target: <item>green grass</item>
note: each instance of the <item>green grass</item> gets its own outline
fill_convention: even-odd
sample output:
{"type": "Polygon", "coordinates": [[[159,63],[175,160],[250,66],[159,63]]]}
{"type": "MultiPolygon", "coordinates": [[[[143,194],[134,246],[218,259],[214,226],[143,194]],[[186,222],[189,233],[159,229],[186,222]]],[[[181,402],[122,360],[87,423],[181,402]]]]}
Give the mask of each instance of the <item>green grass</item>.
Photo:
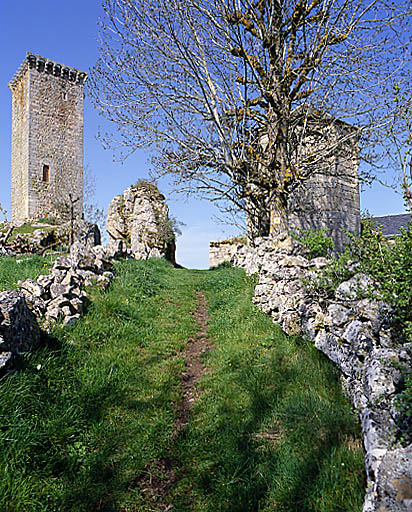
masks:
{"type": "Polygon", "coordinates": [[[49,257],[42,257],[38,255],[23,255],[16,257],[6,257],[0,256],[0,292],[17,288],[17,281],[30,278],[35,280],[41,274],[47,274],[52,266],[52,259],[49,257]]]}
{"type": "Polygon", "coordinates": [[[307,342],[286,337],[250,303],[252,286],[240,269],[224,268],[213,271],[193,271],[173,269],[165,261],[123,262],[117,265],[118,275],[109,291],[95,292],[87,315],[72,328],[64,330],[57,326],[41,351],[28,357],[25,369],[0,381],[0,510],[7,512],[92,511],[139,511],[160,510],[152,498],[151,502],[140,491],[154,462],[167,458],[172,460],[178,479],[168,497],[176,512],[237,511],[253,512],[286,511],[361,511],[364,485],[363,462],[359,428],[348,403],[340,393],[337,377],[329,363],[307,342]],[[182,393],[180,376],[184,365],[181,349],[197,329],[193,317],[195,290],[203,290],[207,297],[210,313],[209,337],[216,348],[204,358],[208,369],[201,382],[202,393],[192,410],[189,424],[174,441],[174,423],[182,393]]]}
{"type": "Polygon", "coordinates": [[[298,338],[287,337],[251,304],[252,288],[241,270],[226,268],[210,273],[205,284],[211,314],[209,336],[216,348],[207,360],[210,370],[203,381],[203,393],[194,410],[195,419],[182,440],[179,455],[186,469],[186,477],[181,485],[186,485],[186,497],[181,493],[181,507],[175,510],[230,511],[303,511],[329,512],[361,510],[364,486],[363,459],[359,429],[348,402],[342,396],[337,376],[329,362],[310,344],[298,338]],[[198,503],[194,508],[189,501],[198,503]]]}

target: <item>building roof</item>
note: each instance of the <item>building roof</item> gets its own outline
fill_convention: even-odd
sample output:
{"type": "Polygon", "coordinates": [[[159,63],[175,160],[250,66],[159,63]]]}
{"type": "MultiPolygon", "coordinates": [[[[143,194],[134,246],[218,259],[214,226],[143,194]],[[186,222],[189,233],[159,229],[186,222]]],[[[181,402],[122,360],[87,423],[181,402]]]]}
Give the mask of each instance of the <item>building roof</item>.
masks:
{"type": "Polygon", "coordinates": [[[375,224],[379,224],[382,230],[382,234],[386,237],[391,237],[399,235],[401,227],[406,228],[412,220],[412,214],[400,214],[396,215],[391,215],[379,217],[373,217],[372,220],[375,224]]]}

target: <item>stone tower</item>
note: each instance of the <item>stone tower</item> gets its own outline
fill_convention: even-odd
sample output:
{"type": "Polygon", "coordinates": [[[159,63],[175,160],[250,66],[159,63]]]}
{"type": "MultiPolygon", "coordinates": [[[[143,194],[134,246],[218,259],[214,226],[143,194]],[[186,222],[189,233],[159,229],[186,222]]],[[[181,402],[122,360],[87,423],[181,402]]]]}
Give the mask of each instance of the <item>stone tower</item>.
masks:
{"type": "Polygon", "coordinates": [[[31,219],[49,216],[65,219],[73,214],[81,216],[83,199],[83,131],[84,85],[87,78],[86,73],[28,52],[26,58],[9,84],[12,95],[12,142],[11,199],[12,221],[18,223],[31,219]]]}

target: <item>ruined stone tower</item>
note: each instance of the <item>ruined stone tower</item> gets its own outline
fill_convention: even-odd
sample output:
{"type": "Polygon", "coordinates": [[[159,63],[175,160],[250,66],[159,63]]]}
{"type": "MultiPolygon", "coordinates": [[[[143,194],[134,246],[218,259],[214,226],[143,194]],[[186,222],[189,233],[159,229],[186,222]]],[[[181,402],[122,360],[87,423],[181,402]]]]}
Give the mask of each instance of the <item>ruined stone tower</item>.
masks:
{"type": "Polygon", "coordinates": [[[63,219],[73,214],[81,215],[83,199],[83,124],[84,84],[87,78],[86,73],[28,52],[26,58],[9,84],[12,94],[12,144],[11,199],[12,221],[16,223],[45,216],[52,216],[63,219]]]}

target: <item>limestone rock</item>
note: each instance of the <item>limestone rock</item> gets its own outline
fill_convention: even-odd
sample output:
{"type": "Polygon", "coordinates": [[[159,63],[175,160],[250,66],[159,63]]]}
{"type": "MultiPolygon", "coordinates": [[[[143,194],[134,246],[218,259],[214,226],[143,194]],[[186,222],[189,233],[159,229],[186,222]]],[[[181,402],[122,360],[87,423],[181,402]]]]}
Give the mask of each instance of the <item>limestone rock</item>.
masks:
{"type": "Polygon", "coordinates": [[[359,299],[362,295],[366,295],[373,291],[377,284],[368,276],[365,274],[359,273],[354,275],[351,279],[340,284],[337,288],[335,292],[335,297],[337,300],[348,301],[359,299]]]}
{"type": "Polygon", "coordinates": [[[92,271],[95,270],[95,265],[96,257],[88,247],[84,244],[80,242],[75,242],[70,249],[70,258],[71,266],[76,268],[88,270],[92,271]]]}
{"type": "Polygon", "coordinates": [[[318,257],[309,261],[309,265],[312,267],[314,267],[318,270],[319,270],[323,268],[328,264],[328,259],[324,257],[318,257]]]}
{"type": "MultiPolygon", "coordinates": [[[[34,315],[27,306],[23,293],[16,291],[8,291],[0,293],[0,335],[1,353],[10,352],[13,354],[19,354],[27,351],[36,346],[40,339],[40,331],[34,315]]],[[[5,357],[7,361],[11,358],[5,357]]]]}
{"type": "Polygon", "coordinates": [[[382,512],[410,512],[412,508],[412,446],[403,448],[399,448],[392,450],[388,450],[383,457],[378,469],[378,476],[375,490],[377,497],[375,510],[382,512]]]}
{"type": "Polygon", "coordinates": [[[75,315],[68,316],[67,315],[63,321],[63,326],[66,327],[74,325],[79,320],[80,316],[79,314],[75,314],[75,315]]]}
{"type": "Polygon", "coordinates": [[[114,241],[121,240],[129,243],[133,256],[137,259],[146,259],[150,257],[164,257],[175,264],[175,237],[170,225],[168,206],[164,202],[164,197],[158,190],[156,186],[145,182],[141,182],[128,188],[123,194],[114,198],[109,205],[106,226],[110,239],[114,241]]]}
{"type": "Polygon", "coordinates": [[[13,353],[11,352],[0,352],[0,372],[2,372],[6,371],[12,366],[13,358],[13,353]]]}
{"type": "Polygon", "coordinates": [[[112,239],[107,243],[105,247],[106,253],[107,258],[112,259],[116,259],[124,257],[128,257],[128,251],[126,241],[119,239],[114,240],[112,239]]]}
{"type": "Polygon", "coordinates": [[[58,283],[55,283],[50,286],[50,292],[52,299],[59,298],[60,296],[67,295],[70,293],[70,285],[58,283]]]}
{"type": "Polygon", "coordinates": [[[42,275],[38,277],[37,282],[39,285],[43,287],[43,290],[47,289],[51,284],[53,281],[53,276],[49,275],[42,275]]]}
{"type": "Polygon", "coordinates": [[[342,326],[347,323],[350,318],[350,310],[342,305],[336,304],[331,304],[327,310],[327,315],[325,319],[325,323],[330,326],[342,326]]]}
{"type": "Polygon", "coordinates": [[[36,297],[40,297],[44,294],[44,289],[41,285],[34,281],[30,279],[25,279],[27,280],[19,280],[17,284],[21,288],[25,291],[32,295],[36,297]]]}
{"type": "Polygon", "coordinates": [[[74,224],[74,241],[78,241],[90,248],[101,244],[101,234],[99,228],[96,224],[86,221],[82,219],[77,219],[74,224]]]}

